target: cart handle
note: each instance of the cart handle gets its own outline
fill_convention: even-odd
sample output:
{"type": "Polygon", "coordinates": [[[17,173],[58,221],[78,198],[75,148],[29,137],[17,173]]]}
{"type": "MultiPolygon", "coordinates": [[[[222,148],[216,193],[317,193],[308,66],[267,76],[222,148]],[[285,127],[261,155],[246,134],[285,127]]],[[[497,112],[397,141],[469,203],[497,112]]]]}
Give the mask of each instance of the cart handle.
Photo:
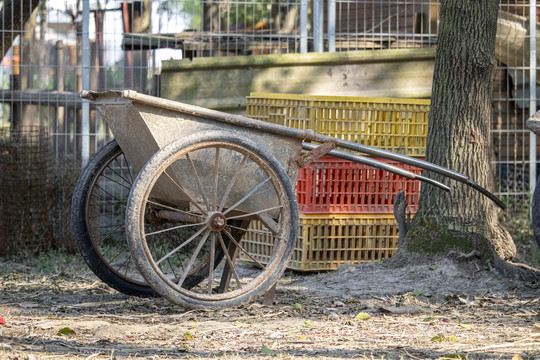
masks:
{"type": "MultiPolygon", "coordinates": [[[[326,153],[334,157],[358,163],[379,169],[413,180],[419,180],[436,186],[447,192],[451,192],[451,188],[444,184],[435,180],[414,173],[405,169],[366,157],[345,152],[338,150],[332,150],[326,153]]],[[[318,147],[316,144],[302,142],[302,146],[304,150],[312,150],[318,147]]]]}
{"type": "MultiPolygon", "coordinates": [[[[323,143],[330,141],[335,141],[337,147],[391,160],[410,165],[426,170],[432,171],[437,173],[463,183],[478,191],[490,199],[503,210],[507,207],[498,197],[473,181],[467,176],[463,174],[426,161],[380,149],[316,133],[312,130],[303,130],[291,128],[281,125],[255,120],[244,116],[225,113],[219,111],[182,103],[139,93],[132,90],[122,90],[121,95],[124,99],[134,101],[189,114],[203,117],[222,122],[234,124],[284,136],[288,136],[306,141],[311,141],[323,143]]],[[[96,93],[91,91],[83,91],[80,96],[89,100],[95,100],[96,93]]],[[[117,92],[109,93],[118,96],[117,92]]]]}
{"type": "Polygon", "coordinates": [[[506,204],[494,194],[489,191],[472,180],[467,176],[463,174],[426,161],[414,158],[384,150],[344,140],[333,138],[325,135],[315,134],[314,138],[316,138],[321,142],[332,140],[336,141],[338,147],[368,154],[399,162],[404,164],[411,165],[426,170],[435,172],[452,179],[463,183],[478,191],[491,200],[501,209],[506,210],[506,204]]]}

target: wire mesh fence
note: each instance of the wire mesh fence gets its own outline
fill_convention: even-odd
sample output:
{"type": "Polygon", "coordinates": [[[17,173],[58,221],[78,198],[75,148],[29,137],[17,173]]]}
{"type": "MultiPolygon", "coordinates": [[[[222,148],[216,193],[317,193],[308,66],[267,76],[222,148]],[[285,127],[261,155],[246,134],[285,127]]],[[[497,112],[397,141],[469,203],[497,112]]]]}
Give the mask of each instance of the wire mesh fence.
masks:
{"type": "MultiPolygon", "coordinates": [[[[402,48],[422,48],[436,46],[440,3],[435,0],[177,0],[130,1],[108,0],[3,0],[0,15],[2,59],[0,70],[0,130],[16,132],[30,126],[43,128],[50,135],[52,151],[57,158],[78,158],[93,154],[112,137],[105,123],[91,106],[86,109],[78,94],[83,88],[94,90],[129,89],[160,96],[160,74],[163,61],[173,59],[183,60],[208,57],[264,55],[402,48]]],[[[532,86],[538,67],[531,47],[538,40],[534,25],[540,18],[537,2],[514,0],[500,0],[499,24],[496,49],[497,67],[493,97],[493,149],[500,194],[512,197],[526,197],[536,175],[536,143],[524,124],[536,107],[536,86],[532,86]]]]}
{"type": "Polygon", "coordinates": [[[38,252],[49,248],[52,237],[52,227],[49,217],[51,206],[50,196],[52,188],[49,175],[54,158],[53,150],[46,132],[40,128],[28,128],[15,132],[0,131],[0,170],[1,174],[0,183],[0,255],[7,255],[12,254],[17,250],[32,252],[38,252]]]}

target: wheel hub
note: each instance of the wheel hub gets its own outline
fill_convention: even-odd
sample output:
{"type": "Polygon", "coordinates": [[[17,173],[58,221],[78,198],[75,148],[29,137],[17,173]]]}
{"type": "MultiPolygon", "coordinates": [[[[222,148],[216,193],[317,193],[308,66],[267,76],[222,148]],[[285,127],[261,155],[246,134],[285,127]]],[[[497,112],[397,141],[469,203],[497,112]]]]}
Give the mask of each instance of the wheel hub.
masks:
{"type": "Polygon", "coordinates": [[[225,227],[227,225],[225,216],[221,213],[214,213],[209,216],[207,223],[207,227],[211,230],[214,231],[222,231],[225,227]]]}

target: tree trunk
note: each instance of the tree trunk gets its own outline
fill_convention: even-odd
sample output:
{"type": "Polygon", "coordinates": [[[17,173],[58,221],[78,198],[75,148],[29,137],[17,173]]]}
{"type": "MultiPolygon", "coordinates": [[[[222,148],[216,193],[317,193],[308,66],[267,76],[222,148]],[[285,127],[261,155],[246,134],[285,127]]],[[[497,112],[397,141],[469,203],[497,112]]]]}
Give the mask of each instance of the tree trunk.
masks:
{"type": "Polygon", "coordinates": [[[21,30],[23,26],[30,17],[32,13],[39,3],[39,0],[27,0],[23,1],[17,0],[4,0],[2,9],[0,11],[0,30],[2,33],[2,58],[7,53],[11,46],[13,41],[21,30]]]}
{"type": "MultiPolygon", "coordinates": [[[[426,152],[426,160],[468,175],[475,181],[492,191],[495,184],[491,162],[491,137],[490,133],[492,84],[495,68],[494,50],[499,0],[442,0],[441,4],[438,43],[436,55],[426,152]]],[[[421,193],[418,213],[414,217],[411,228],[406,237],[403,251],[422,253],[444,253],[455,251],[465,254],[474,253],[484,260],[493,259],[496,254],[507,261],[515,256],[515,246],[509,235],[498,223],[498,210],[488,198],[466,186],[435,174],[426,172],[427,176],[450,185],[453,191],[449,194],[431,185],[424,185],[421,193]]]]}

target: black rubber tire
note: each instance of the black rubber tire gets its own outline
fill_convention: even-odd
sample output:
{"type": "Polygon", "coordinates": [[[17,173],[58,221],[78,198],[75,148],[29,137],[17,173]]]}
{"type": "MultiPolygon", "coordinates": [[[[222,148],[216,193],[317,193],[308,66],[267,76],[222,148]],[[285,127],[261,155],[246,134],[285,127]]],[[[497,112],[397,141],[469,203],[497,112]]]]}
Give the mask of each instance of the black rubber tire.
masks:
{"type": "MultiPolygon", "coordinates": [[[[125,232],[125,222],[122,210],[118,211],[110,210],[111,214],[107,217],[108,223],[107,229],[91,222],[99,222],[97,216],[89,214],[89,208],[96,206],[92,199],[97,196],[109,197],[109,208],[124,208],[135,177],[131,173],[131,169],[121,149],[116,140],[112,140],[91,157],[86,167],[81,174],[76,185],[72,201],[72,226],[76,244],[84,260],[97,277],[116,290],[130,296],[151,297],[158,295],[140,274],[131,258],[125,232]],[[111,185],[111,176],[116,176],[118,183],[114,183],[115,188],[111,191],[103,192],[101,188],[104,181],[111,185]],[[114,246],[107,248],[103,243],[109,241],[108,237],[115,237],[114,246]],[[115,264],[119,259],[127,259],[119,266],[115,264]],[[109,250],[115,248],[114,254],[109,250]],[[111,171],[111,165],[116,171],[111,171]]],[[[205,277],[196,274],[188,277],[184,285],[188,288],[196,285],[205,277]]],[[[218,249],[216,253],[216,265],[223,259],[224,253],[218,249]]],[[[208,267],[202,266],[201,271],[205,271],[208,267]]]]}
{"type": "MultiPolygon", "coordinates": [[[[90,231],[88,210],[91,194],[99,180],[107,166],[118,159],[124,163],[125,159],[122,151],[116,140],[112,140],[103,147],[91,157],[87,165],[81,174],[75,187],[72,201],[71,218],[73,232],[78,249],[86,263],[98,278],[113,288],[127,295],[145,297],[157,296],[154,290],[142,279],[136,279],[120,272],[112,265],[100,251],[98,235],[94,231],[90,231]]],[[[115,236],[119,237],[119,242],[126,242],[125,251],[129,252],[125,235],[125,225],[121,218],[113,224],[115,236]]],[[[131,188],[133,177],[125,178],[124,185],[128,187],[125,191],[126,200],[131,188]]],[[[117,217],[111,217],[114,222],[117,217]]]]}
{"type": "MultiPolygon", "coordinates": [[[[274,156],[251,140],[231,132],[219,131],[208,131],[194,134],[170,143],[159,151],[148,161],[135,180],[128,202],[126,216],[126,231],[132,255],[141,273],[156,292],[176,304],[190,308],[229,307],[248,302],[274,285],[284,271],[295,245],[298,228],[298,209],[294,189],[286,173],[274,156]],[[204,151],[215,148],[215,163],[218,164],[218,148],[241,154],[253,164],[256,170],[262,169],[262,176],[267,178],[268,188],[275,192],[279,210],[273,231],[276,242],[272,248],[273,253],[267,265],[256,275],[246,277],[247,285],[237,283],[237,289],[216,294],[211,281],[201,293],[184,289],[162,271],[159,264],[163,259],[154,259],[149,255],[147,240],[152,234],[146,234],[143,225],[148,198],[160,176],[176,161],[187,159],[186,153],[196,157],[196,151],[204,151]]],[[[208,221],[205,225],[197,224],[191,226],[200,226],[202,231],[208,233],[207,237],[200,235],[199,247],[211,236],[218,238],[221,230],[211,229],[208,221]]],[[[218,183],[218,178],[226,184],[225,175],[218,174],[213,166],[214,184],[218,183]]],[[[219,201],[215,201],[216,206],[208,206],[209,200],[206,206],[207,219],[210,219],[219,201]]],[[[195,184],[177,183],[182,189],[195,184]]],[[[203,163],[208,161],[206,157],[201,156],[203,163]]],[[[232,260],[233,268],[239,263],[232,260]]],[[[236,172],[244,171],[241,165],[236,172]]],[[[249,178],[251,173],[243,175],[249,178]]],[[[214,195],[219,190],[213,190],[214,195]]]]}
{"type": "Polygon", "coordinates": [[[536,241],[540,248],[540,175],[537,180],[535,188],[533,194],[532,202],[531,215],[533,230],[536,241]]]}

